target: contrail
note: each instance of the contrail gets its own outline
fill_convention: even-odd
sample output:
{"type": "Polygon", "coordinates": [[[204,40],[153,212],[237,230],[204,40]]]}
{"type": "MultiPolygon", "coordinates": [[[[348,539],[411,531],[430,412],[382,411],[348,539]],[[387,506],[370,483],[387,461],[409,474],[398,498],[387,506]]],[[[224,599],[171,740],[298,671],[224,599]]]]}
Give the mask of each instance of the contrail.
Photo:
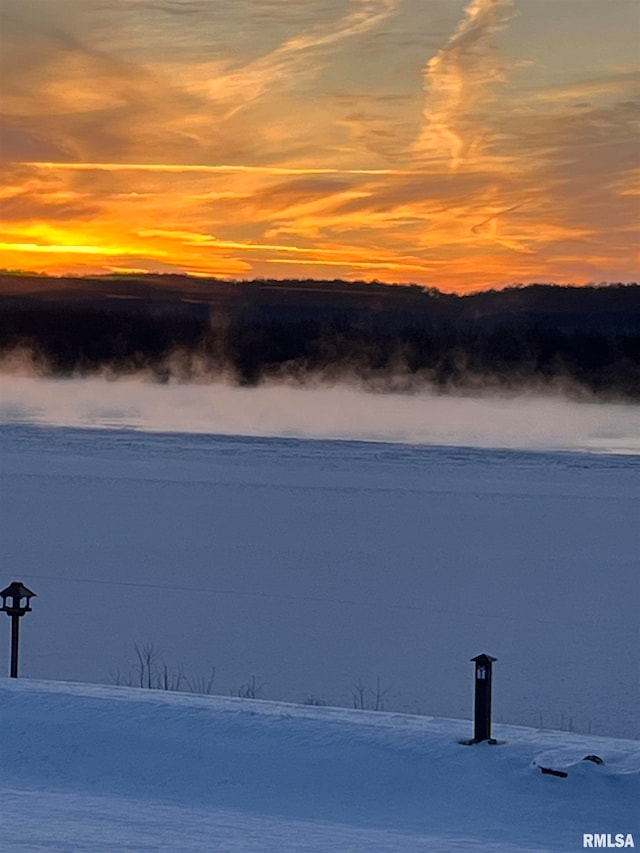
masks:
{"type": "Polygon", "coordinates": [[[251,173],[278,176],[341,175],[367,175],[402,176],[423,174],[420,170],[384,168],[360,169],[307,167],[292,167],[261,165],[231,164],[216,164],[143,163],[78,162],[51,161],[22,161],[20,165],[46,170],[59,171],[133,171],[165,173],[251,173]]]}
{"type": "Polygon", "coordinates": [[[457,28],[447,43],[424,67],[423,76],[426,98],[423,127],[413,151],[419,155],[436,155],[449,161],[452,170],[456,170],[475,141],[465,139],[465,120],[481,102],[487,99],[487,84],[504,81],[504,68],[492,49],[492,36],[506,28],[516,11],[515,0],[471,0],[457,28]]]}

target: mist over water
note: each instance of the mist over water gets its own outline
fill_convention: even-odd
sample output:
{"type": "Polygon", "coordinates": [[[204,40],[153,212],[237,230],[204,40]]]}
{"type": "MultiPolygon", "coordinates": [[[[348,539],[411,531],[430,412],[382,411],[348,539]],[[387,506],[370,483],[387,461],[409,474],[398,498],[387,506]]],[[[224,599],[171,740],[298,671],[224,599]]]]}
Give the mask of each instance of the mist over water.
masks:
{"type": "Polygon", "coordinates": [[[444,396],[425,391],[413,394],[387,394],[367,392],[347,385],[312,387],[268,383],[257,388],[241,388],[222,382],[207,384],[159,384],[137,379],[50,379],[0,374],[0,424],[23,423],[67,427],[110,428],[214,434],[356,440],[473,447],[579,451],[640,454],[640,405],[573,402],[559,396],[525,394],[518,396],[444,396]]]}

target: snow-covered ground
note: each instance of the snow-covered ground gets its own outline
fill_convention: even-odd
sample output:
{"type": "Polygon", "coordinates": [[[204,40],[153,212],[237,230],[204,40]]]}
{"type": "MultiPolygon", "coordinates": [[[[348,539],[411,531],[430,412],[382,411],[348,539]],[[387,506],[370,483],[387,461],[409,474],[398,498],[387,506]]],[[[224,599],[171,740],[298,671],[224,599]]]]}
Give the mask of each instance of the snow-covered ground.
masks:
{"type": "Polygon", "coordinates": [[[640,744],[633,742],[504,726],[495,727],[501,745],[462,746],[457,741],[470,735],[468,722],[225,698],[201,697],[126,688],[3,679],[0,683],[2,777],[0,784],[1,817],[0,844],[2,851],[126,852],[249,853],[464,853],[559,853],[583,849],[583,833],[633,834],[634,844],[640,843],[640,744]],[[541,773],[540,766],[568,772],[565,779],[541,773]],[[605,760],[601,766],[583,758],[594,754],[605,760]]]}
{"type": "MultiPolygon", "coordinates": [[[[639,705],[640,408],[572,406],[560,400],[454,400],[281,389],[162,388],[136,383],[60,383],[0,378],[0,533],[5,581],[22,580],[38,594],[22,624],[20,680],[0,679],[0,851],[167,851],[231,853],[463,853],[554,853],[582,849],[584,832],[640,839],[640,743],[639,705]],[[472,655],[494,654],[494,733],[503,744],[461,746],[472,733],[472,655]],[[158,654],[153,669],[184,674],[204,687],[214,666],[213,697],[105,685],[137,681],[135,642],[158,654]],[[388,713],[286,704],[308,700],[334,705],[374,704],[376,690],[388,713]],[[230,698],[249,683],[273,702],[230,698]],[[540,772],[541,766],[569,773],[562,778],[540,772]]],[[[0,673],[7,669],[9,623],[0,621],[0,673]]]]}

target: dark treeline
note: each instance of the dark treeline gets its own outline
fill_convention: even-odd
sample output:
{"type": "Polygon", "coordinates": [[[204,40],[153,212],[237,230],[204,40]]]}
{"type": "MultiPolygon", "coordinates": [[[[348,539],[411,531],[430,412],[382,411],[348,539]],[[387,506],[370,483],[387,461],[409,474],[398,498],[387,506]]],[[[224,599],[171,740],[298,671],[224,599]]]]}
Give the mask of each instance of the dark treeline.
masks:
{"type": "Polygon", "coordinates": [[[252,385],[269,378],[336,380],[354,379],[378,390],[410,390],[430,383],[441,391],[561,386],[572,395],[640,401],[640,286],[635,284],[579,287],[536,284],[460,296],[418,287],[359,282],[277,281],[232,282],[174,276],[108,277],[84,279],[0,275],[0,352],[6,369],[25,357],[45,375],[57,376],[134,373],[142,370],[159,381],[211,378],[223,374],[240,384],[252,385]]]}

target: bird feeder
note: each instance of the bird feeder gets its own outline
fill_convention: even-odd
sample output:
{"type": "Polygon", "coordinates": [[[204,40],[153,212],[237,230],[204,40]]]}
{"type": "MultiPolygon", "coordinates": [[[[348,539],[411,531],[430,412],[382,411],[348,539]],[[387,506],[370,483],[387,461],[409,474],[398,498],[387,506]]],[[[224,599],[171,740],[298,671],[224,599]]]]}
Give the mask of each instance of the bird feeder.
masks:
{"type": "Polygon", "coordinates": [[[0,610],[11,617],[11,652],[10,677],[18,678],[19,622],[20,618],[32,610],[30,603],[35,594],[19,581],[14,581],[6,588],[0,592],[2,603],[0,610]]]}

